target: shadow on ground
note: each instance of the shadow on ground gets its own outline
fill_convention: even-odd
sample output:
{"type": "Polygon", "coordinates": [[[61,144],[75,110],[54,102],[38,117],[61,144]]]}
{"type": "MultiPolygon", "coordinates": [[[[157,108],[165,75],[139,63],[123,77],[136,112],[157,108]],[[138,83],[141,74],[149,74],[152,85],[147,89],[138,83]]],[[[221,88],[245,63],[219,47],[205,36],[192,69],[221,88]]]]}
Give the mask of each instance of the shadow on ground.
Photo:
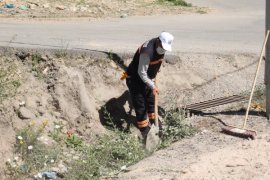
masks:
{"type": "MultiPolygon", "coordinates": [[[[200,111],[192,111],[191,109],[189,113],[195,115],[200,116],[204,116],[211,117],[215,119],[225,126],[227,126],[227,124],[220,119],[215,116],[216,115],[236,115],[245,116],[246,112],[246,110],[244,109],[241,109],[237,110],[224,111],[214,112],[207,112],[207,113],[200,111]]],[[[266,115],[264,111],[249,111],[249,115],[256,116],[258,116],[265,117],[266,115]]]]}
{"type": "Polygon", "coordinates": [[[117,98],[113,98],[111,99],[104,105],[102,107],[99,111],[100,120],[102,125],[112,128],[116,128],[123,131],[129,131],[130,125],[133,124],[135,125],[136,119],[134,118],[136,117],[131,114],[133,109],[130,97],[128,90],[126,90],[122,95],[117,98]]]}
{"type": "MultiPolygon", "coordinates": [[[[107,103],[103,105],[99,111],[99,115],[100,121],[102,125],[111,128],[116,128],[122,131],[129,131],[131,125],[137,127],[136,119],[135,114],[132,114],[132,110],[133,112],[134,110],[130,96],[129,92],[127,89],[122,95],[117,98],[114,98],[110,99],[107,103]]],[[[163,117],[165,113],[165,111],[162,107],[158,107],[159,114],[162,118],[163,117]]]]}

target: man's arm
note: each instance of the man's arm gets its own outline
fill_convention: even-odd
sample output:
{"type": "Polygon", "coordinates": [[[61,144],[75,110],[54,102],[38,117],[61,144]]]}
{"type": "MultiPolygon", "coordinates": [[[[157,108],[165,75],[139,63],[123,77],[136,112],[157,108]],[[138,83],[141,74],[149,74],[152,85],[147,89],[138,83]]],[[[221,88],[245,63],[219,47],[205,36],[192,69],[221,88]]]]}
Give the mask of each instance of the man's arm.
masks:
{"type": "Polygon", "coordinates": [[[144,83],[153,90],[155,87],[154,82],[148,77],[147,72],[149,65],[150,61],[150,57],[146,54],[142,53],[144,54],[141,54],[139,59],[138,74],[144,83]]]}

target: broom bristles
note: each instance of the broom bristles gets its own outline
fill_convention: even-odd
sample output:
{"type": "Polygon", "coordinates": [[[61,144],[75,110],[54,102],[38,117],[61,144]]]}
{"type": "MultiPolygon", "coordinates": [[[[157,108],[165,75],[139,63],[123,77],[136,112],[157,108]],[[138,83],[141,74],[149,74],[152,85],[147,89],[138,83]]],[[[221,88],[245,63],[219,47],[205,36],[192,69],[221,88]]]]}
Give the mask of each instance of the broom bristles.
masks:
{"type": "Polygon", "coordinates": [[[236,127],[228,126],[226,126],[222,128],[222,132],[226,134],[227,134],[238,137],[245,138],[249,138],[253,140],[254,140],[256,135],[256,131],[249,130],[245,129],[241,129],[236,127]]]}

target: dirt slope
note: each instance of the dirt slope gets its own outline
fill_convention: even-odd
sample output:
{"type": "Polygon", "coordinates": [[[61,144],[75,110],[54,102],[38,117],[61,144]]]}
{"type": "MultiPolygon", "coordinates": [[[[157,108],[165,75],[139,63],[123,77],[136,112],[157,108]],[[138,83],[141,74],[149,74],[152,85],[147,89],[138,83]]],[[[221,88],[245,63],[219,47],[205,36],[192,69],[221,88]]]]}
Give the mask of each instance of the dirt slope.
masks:
{"type": "MultiPolygon", "coordinates": [[[[4,101],[1,111],[1,132],[5,132],[1,137],[1,159],[6,159],[11,154],[12,146],[16,129],[28,124],[33,120],[38,123],[47,118],[51,126],[54,121],[61,121],[69,127],[74,128],[89,141],[95,134],[106,133],[105,128],[100,124],[104,121],[101,107],[106,107],[113,116],[119,119],[131,119],[135,117],[127,116],[130,109],[126,84],[118,79],[122,71],[108,55],[101,53],[97,56],[92,54],[57,51],[43,52],[30,51],[31,56],[22,59],[18,57],[19,50],[12,50],[8,56],[17,64],[22,83],[15,96],[4,101]],[[36,53],[43,54],[38,66],[33,71],[33,64],[30,57],[36,53]],[[25,106],[19,105],[25,101],[25,106]],[[27,114],[23,113],[26,108],[27,114]],[[23,118],[20,114],[27,117],[23,118]]],[[[187,120],[192,124],[198,127],[203,132],[192,138],[184,140],[174,144],[167,149],[159,152],[135,165],[130,172],[118,175],[120,179],[145,179],[176,178],[212,179],[215,175],[218,179],[232,177],[229,172],[236,171],[237,177],[247,179],[255,174],[244,173],[234,170],[242,168],[248,172],[253,172],[254,167],[258,168],[257,175],[264,177],[269,160],[267,154],[269,136],[265,134],[269,129],[267,120],[258,113],[252,109],[252,115],[255,115],[249,123],[250,128],[258,130],[260,140],[248,141],[223,135],[219,133],[222,122],[239,126],[243,117],[243,112],[239,110],[243,107],[242,103],[224,106],[212,109],[201,116],[196,116],[187,120]],[[252,155],[245,162],[246,154],[252,154],[262,151],[254,160],[252,155]],[[236,162],[235,158],[238,151],[241,155],[236,162]],[[235,160],[236,167],[230,167],[235,165],[231,160],[235,160]],[[223,158],[228,156],[228,160],[223,158]]],[[[160,106],[165,108],[169,106],[179,107],[191,103],[244,92],[250,89],[252,78],[254,74],[256,62],[256,54],[239,54],[232,56],[217,54],[194,54],[186,53],[181,55],[180,59],[168,57],[168,63],[164,63],[160,75],[160,106]]],[[[131,55],[123,55],[125,64],[129,63],[131,55]]],[[[263,82],[262,69],[259,78],[259,83],[263,82]]],[[[119,125],[125,127],[126,123],[119,125]]]]}

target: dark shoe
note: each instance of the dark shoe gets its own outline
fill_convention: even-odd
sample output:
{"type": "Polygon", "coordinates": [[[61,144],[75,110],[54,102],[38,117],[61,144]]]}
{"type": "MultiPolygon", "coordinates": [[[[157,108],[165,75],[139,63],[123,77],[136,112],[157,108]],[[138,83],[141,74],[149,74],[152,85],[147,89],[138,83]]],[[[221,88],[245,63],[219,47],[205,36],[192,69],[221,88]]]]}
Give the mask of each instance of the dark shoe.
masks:
{"type": "MultiPolygon", "coordinates": [[[[161,130],[162,132],[163,127],[162,129],[162,124],[160,120],[158,120],[158,124],[159,130],[161,130]]],[[[150,119],[149,121],[152,127],[153,124],[155,124],[155,120],[154,119],[150,119]]]]}
{"type": "Polygon", "coordinates": [[[155,122],[155,119],[150,119],[149,121],[152,126],[155,122]]]}

